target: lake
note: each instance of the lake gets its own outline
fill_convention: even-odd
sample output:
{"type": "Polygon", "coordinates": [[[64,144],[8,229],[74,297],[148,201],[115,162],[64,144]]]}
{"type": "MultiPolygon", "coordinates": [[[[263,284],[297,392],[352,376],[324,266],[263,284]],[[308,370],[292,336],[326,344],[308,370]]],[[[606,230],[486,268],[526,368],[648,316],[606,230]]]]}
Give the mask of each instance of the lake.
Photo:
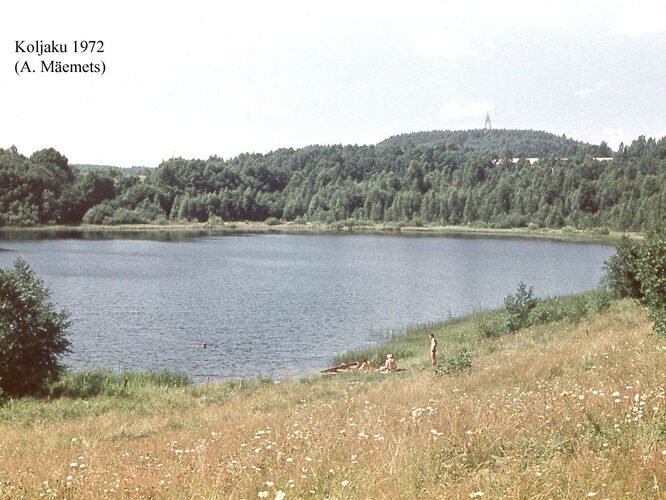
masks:
{"type": "MultiPolygon", "coordinates": [[[[572,294],[595,288],[602,276],[602,265],[615,251],[611,246],[538,240],[471,237],[372,235],[277,234],[184,236],[171,233],[105,235],[80,233],[43,238],[27,235],[0,238],[0,267],[8,267],[19,254],[48,285],[58,309],[68,308],[73,322],[70,333],[72,351],[63,360],[73,370],[107,368],[115,371],[182,370],[198,382],[210,377],[215,380],[263,375],[274,377],[299,376],[330,366],[335,353],[369,346],[382,340],[388,332],[501,306],[505,296],[515,290],[520,280],[532,286],[538,297],[572,294]]],[[[424,353],[429,349],[425,338],[424,353]]]]}

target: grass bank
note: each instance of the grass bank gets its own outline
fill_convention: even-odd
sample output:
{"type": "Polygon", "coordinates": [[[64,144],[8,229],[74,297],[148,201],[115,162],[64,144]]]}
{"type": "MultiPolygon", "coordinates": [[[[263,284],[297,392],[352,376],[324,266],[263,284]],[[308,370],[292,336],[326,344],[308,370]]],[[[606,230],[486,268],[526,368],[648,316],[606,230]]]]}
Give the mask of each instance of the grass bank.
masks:
{"type": "Polygon", "coordinates": [[[169,232],[184,235],[251,233],[358,233],[424,235],[447,235],[454,236],[547,239],[563,241],[615,244],[625,235],[637,240],[643,237],[640,233],[627,233],[602,229],[581,230],[567,227],[562,229],[532,228],[521,228],[499,229],[470,226],[441,226],[437,225],[413,226],[404,223],[388,224],[376,224],[351,221],[331,223],[308,223],[282,222],[277,220],[270,223],[261,222],[193,223],[176,223],[104,226],[96,225],[16,227],[0,227],[0,233],[7,236],[32,234],[36,235],[45,234],[56,236],[77,233],[116,235],[145,232],[169,232]]]}
{"type": "Polygon", "coordinates": [[[408,371],[386,375],[375,373],[312,377],[275,383],[269,380],[192,385],[176,376],[155,374],[128,379],[110,374],[76,374],[52,388],[52,398],[5,400],[0,408],[0,498],[360,498],[660,498],[666,485],[666,424],[664,392],[666,344],[652,339],[644,309],[625,299],[598,308],[590,297],[562,299],[547,307],[553,317],[540,313],[541,322],[512,334],[503,333],[501,312],[489,312],[412,331],[372,351],[345,356],[382,358],[389,349],[408,371]],[[442,356],[438,373],[429,368],[427,333],[435,333],[442,356]],[[463,349],[470,353],[472,365],[445,370],[463,349]],[[559,318],[558,311],[576,314],[559,318]]]}

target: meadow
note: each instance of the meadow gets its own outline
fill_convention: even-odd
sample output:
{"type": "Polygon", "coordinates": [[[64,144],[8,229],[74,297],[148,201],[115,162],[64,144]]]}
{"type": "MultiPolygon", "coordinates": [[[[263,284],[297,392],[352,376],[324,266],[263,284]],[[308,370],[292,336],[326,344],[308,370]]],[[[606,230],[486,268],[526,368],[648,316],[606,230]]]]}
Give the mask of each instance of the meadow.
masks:
{"type": "Polygon", "coordinates": [[[539,323],[511,334],[502,332],[503,311],[486,312],[405,332],[366,352],[341,354],[340,361],[368,358],[377,363],[390,351],[407,371],[398,373],[354,373],[276,381],[263,378],[194,385],[180,374],[116,374],[101,372],[70,374],[51,386],[48,397],[3,401],[0,410],[0,498],[124,498],[273,499],[296,498],[330,499],[405,498],[660,498],[666,485],[666,407],[664,399],[666,341],[653,338],[645,309],[629,300],[605,302],[592,293],[538,304],[539,323]],[[440,358],[437,372],[430,367],[428,333],[438,338],[440,358]]]}

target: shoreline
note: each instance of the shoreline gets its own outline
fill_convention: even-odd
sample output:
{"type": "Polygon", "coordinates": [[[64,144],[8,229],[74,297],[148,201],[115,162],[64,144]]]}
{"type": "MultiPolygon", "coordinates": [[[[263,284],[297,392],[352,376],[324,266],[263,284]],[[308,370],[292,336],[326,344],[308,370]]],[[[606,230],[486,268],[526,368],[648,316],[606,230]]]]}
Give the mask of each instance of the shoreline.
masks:
{"type": "MultiPolygon", "coordinates": [[[[269,382],[276,384],[326,378],[331,375],[326,371],[333,371],[341,365],[355,362],[360,363],[365,359],[369,359],[378,367],[382,363],[387,352],[399,353],[396,360],[414,370],[421,361],[419,356],[408,347],[416,343],[420,345],[419,339],[426,338],[429,332],[447,332],[465,325],[476,331],[474,335],[480,335],[480,331],[485,331],[486,339],[510,336],[509,332],[488,333],[490,329],[499,329],[506,307],[499,306],[491,308],[469,312],[459,316],[393,330],[381,340],[366,347],[335,352],[326,366],[316,366],[296,373],[282,375],[259,373],[247,376],[236,376],[218,379],[211,376],[197,378],[184,371],[167,369],[159,370],[123,370],[119,371],[103,367],[86,370],[80,370],[65,368],[64,376],[80,376],[107,372],[119,377],[141,377],[162,376],[188,379],[191,386],[206,386],[210,384],[232,384],[244,382],[269,382]]],[[[587,303],[600,289],[596,288],[567,295],[553,296],[537,299],[538,303],[552,308],[557,303],[563,304],[565,308],[572,309],[571,304],[577,302],[587,303]]],[[[584,307],[572,315],[567,314],[558,319],[551,319],[552,322],[564,320],[574,322],[581,321],[577,313],[587,309],[584,307]]],[[[461,338],[448,340],[450,344],[466,345],[468,341],[461,338]]],[[[440,349],[439,360],[445,362],[447,347],[440,349]]],[[[537,327],[543,323],[535,322],[530,328],[537,327]]],[[[584,316],[589,313],[580,313],[584,316]]]]}
{"type": "Polygon", "coordinates": [[[263,222],[225,222],[227,223],[145,224],[109,226],[105,225],[0,227],[0,238],[9,235],[31,234],[36,235],[43,234],[56,236],[68,233],[84,234],[135,233],[177,233],[183,235],[266,234],[364,234],[418,236],[446,236],[539,239],[558,241],[614,245],[624,236],[634,239],[643,239],[643,234],[617,231],[580,230],[571,228],[555,229],[545,229],[513,228],[505,229],[464,226],[412,226],[400,224],[360,224],[346,225],[342,222],[330,224],[322,223],[300,223],[288,222],[277,224],[267,224],[263,222]]]}

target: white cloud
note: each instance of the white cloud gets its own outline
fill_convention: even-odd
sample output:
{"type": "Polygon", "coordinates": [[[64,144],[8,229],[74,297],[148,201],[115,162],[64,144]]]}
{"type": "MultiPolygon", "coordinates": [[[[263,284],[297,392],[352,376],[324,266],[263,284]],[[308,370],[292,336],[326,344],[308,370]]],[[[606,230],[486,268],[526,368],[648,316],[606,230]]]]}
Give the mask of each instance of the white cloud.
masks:
{"type": "Polygon", "coordinates": [[[440,118],[445,119],[478,118],[483,118],[486,114],[494,109],[494,104],[488,101],[468,101],[454,100],[445,104],[441,109],[439,114],[440,118]]]}

